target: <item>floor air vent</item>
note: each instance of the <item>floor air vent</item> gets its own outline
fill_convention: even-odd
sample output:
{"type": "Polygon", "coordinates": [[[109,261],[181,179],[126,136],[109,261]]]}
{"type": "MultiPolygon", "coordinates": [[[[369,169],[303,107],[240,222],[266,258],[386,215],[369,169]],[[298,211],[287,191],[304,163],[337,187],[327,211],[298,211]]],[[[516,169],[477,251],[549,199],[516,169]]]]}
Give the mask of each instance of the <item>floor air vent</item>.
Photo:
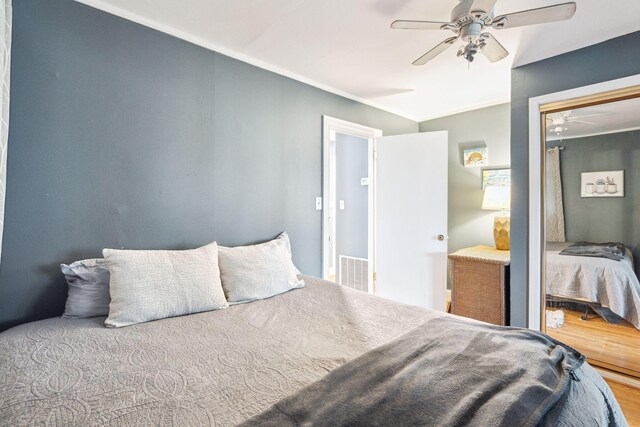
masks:
{"type": "Polygon", "coordinates": [[[358,290],[367,292],[368,272],[368,259],[339,255],[339,284],[358,290]]]}

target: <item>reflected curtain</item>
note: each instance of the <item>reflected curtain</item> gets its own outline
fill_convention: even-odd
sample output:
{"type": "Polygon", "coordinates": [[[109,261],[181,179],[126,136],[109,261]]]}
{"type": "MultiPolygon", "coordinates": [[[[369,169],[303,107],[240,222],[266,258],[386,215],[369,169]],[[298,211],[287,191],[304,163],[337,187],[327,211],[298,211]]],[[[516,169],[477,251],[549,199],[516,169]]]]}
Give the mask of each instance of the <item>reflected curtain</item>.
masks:
{"type": "Polygon", "coordinates": [[[0,79],[1,83],[0,96],[1,101],[0,122],[0,256],[1,254],[2,240],[4,221],[4,212],[6,188],[7,156],[8,133],[9,127],[9,110],[10,76],[11,43],[12,21],[12,4],[11,0],[2,0],[2,6],[0,6],[0,22],[4,26],[0,32],[0,79]]]}
{"type": "Polygon", "coordinates": [[[546,235],[547,241],[554,242],[566,242],[565,231],[565,222],[564,215],[562,186],[560,168],[560,151],[558,147],[546,150],[546,160],[545,164],[546,170],[545,203],[546,219],[546,235]]]}

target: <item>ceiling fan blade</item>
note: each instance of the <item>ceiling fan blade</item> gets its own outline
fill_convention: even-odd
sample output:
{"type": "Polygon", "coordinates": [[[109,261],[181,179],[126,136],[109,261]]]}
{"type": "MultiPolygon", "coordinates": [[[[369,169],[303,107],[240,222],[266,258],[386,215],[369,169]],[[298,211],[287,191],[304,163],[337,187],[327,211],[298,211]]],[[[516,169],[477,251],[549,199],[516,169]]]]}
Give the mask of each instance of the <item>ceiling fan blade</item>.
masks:
{"type": "Polygon", "coordinates": [[[570,123],[574,123],[588,125],[595,125],[595,123],[582,121],[578,120],[572,120],[568,122],[570,123]]]}
{"type": "Polygon", "coordinates": [[[456,41],[459,37],[452,37],[447,39],[439,44],[422,56],[412,63],[418,67],[419,65],[423,65],[430,61],[443,52],[456,41]]]}
{"type": "Polygon", "coordinates": [[[509,53],[491,34],[487,33],[483,33],[481,36],[482,40],[481,48],[482,52],[485,56],[490,62],[496,62],[501,60],[507,57],[509,53]]]}
{"type": "Polygon", "coordinates": [[[446,22],[430,21],[424,21],[402,20],[397,20],[391,23],[391,29],[402,29],[425,30],[440,30],[444,28],[442,27],[451,24],[446,22]]]}
{"type": "Polygon", "coordinates": [[[539,24],[566,20],[570,19],[575,13],[577,7],[575,1],[566,3],[508,14],[495,17],[492,23],[492,27],[498,29],[512,28],[516,27],[539,24]]]}
{"type": "Polygon", "coordinates": [[[497,1],[498,0],[474,0],[473,3],[470,8],[470,12],[475,12],[480,11],[488,13],[493,9],[497,1]]]}
{"type": "Polygon", "coordinates": [[[595,113],[577,116],[571,116],[574,118],[578,119],[590,117],[594,117],[608,115],[614,114],[611,112],[601,112],[599,113],[595,113]]]}

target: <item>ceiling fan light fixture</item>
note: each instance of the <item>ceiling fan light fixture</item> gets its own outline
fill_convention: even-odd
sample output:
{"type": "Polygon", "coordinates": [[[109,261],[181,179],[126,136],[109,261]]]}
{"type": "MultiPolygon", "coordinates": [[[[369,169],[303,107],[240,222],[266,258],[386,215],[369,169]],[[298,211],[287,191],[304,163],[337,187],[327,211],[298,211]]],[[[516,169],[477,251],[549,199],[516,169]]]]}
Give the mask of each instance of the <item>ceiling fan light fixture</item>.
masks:
{"type": "Polygon", "coordinates": [[[553,131],[557,136],[561,135],[561,133],[567,130],[568,130],[568,128],[560,126],[556,126],[553,130],[553,131]]]}
{"type": "Polygon", "coordinates": [[[470,63],[473,62],[478,51],[479,47],[478,45],[470,41],[467,45],[461,46],[457,54],[457,56],[462,57],[470,63]]]}

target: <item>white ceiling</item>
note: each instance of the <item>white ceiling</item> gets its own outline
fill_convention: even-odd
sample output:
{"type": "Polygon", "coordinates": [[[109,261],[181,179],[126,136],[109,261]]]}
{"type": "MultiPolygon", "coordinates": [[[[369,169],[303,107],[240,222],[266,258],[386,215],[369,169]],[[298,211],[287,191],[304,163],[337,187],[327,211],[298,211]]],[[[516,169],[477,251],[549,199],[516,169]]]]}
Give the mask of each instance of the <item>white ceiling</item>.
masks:
{"type": "MultiPolygon", "coordinates": [[[[547,127],[547,140],[551,141],[578,138],[589,136],[615,133],[640,129],[640,97],[626,100],[571,110],[568,110],[570,118],[568,122],[560,126],[563,129],[558,136],[553,130],[557,126],[553,125],[547,127]],[[574,119],[585,123],[572,123],[574,119]]],[[[552,116],[558,117],[560,113],[553,113],[552,116]]]]}
{"type": "MultiPolygon", "coordinates": [[[[253,64],[418,121],[510,101],[510,68],[590,45],[621,35],[640,30],[640,0],[577,0],[577,12],[571,21],[520,28],[491,31],[511,53],[505,60],[491,65],[480,54],[469,70],[465,61],[456,57],[458,43],[422,68],[410,65],[414,60],[453,33],[446,31],[389,30],[390,23],[397,19],[448,21],[457,0],[256,0],[75,0],[253,64]]],[[[496,15],[559,3],[566,0],[499,0],[495,9],[496,15]]]]}

